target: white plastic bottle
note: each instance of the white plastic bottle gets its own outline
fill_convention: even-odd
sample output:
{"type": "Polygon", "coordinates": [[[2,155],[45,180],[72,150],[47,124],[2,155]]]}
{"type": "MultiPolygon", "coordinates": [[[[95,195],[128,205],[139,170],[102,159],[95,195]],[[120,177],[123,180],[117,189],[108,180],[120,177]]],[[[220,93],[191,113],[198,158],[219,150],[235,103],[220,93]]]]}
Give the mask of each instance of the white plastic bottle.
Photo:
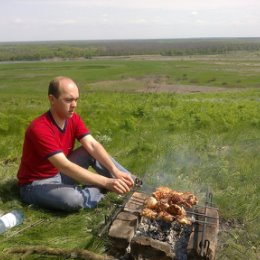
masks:
{"type": "Polygon", "coordinates": [[[0,234],[4,233],[6,230],[18,225],[22,223],[24,219],[24,215],[22,211],[20,210],[14,210],[0,217],[0,234]]]}

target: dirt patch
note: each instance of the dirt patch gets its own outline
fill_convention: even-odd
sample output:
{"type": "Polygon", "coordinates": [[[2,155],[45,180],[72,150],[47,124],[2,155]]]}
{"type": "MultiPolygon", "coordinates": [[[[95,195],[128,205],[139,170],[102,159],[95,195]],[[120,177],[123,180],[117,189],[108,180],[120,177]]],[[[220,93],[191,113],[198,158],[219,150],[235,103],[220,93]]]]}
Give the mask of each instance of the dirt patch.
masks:
{"type": "Polygon", "coordinates": [[[223,87],[203,86],[195,85],[191,85],[171,84],[167,83],[169,77],[165,76],[155,76],[153,77],[145,77],[141,79],[145,84],[144,83],[145,86],[138,89],[137,92],[156,92],[161,93],[159,92],[176,93],[182,94],[195,93],[209,93],[239,91],[237,90],[241,90],[237,88],[231,88],[233,89],[223,87]]]}
{"type": "Polygon", "coordinates": [[[96,89],[94,90],[100,89],[108,91],[138,92],[153,93],[177,93],[181,94],[198,93],[210,93],[227,92],[242,91],[238,88],[232,88],[232,89],[224,87],[204,86],[194,85],[168,84],[168,77],[160,75],[157,76],[149,76],[137,78],[129,78],[120,80],[112,81],[104,81],[93,83],[91,84],[91,88],[96,89]]]}
{"type": "Polygon", "coordinates": [[[199,86],[193,85],[183,85],[163,84],[159,84],[157,85],[149,86],[149,87],[137,90],[137,92],[160,92],[177,93],[181,94],[194,93],[206,93],[225,92],[238,91],[238,89],[232,89],[216,87],[199,86]]]}

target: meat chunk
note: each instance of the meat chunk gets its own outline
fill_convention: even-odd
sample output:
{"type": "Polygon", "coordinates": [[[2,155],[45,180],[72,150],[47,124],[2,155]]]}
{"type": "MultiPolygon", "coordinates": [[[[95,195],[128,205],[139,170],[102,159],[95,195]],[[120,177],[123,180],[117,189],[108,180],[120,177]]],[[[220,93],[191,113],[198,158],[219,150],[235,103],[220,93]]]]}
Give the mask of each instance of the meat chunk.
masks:
{"type": "Polygon", "coordinates": [[[191,221],[188,218],[186,213],[185,208],[190,208],[198,203],[198,200],[196,196],[190,192],[180,192],[171,189],[167,187],[160,187],[155,190],[152,194],[152,196],[147,199],[145,203],[145,206],[142,213],[143,216],[152,219],[161,219],[167,222],[171,222],[175,220],[182,224],[190,225],[191,221]]]}

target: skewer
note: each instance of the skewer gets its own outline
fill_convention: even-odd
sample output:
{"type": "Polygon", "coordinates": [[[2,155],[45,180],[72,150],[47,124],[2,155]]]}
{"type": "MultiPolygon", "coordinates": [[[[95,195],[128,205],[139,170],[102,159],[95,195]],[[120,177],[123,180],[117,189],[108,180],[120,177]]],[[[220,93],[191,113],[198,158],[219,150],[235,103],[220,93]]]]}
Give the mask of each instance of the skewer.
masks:
{"type": "Polygon", "coordinates": [[[192,207],[206,208],[217,209],[219,208],[211,206],[205,205],[206,206],[199,205],[195,205],[192,207]]]}
{"type": "Polygon", "coordinates": [[[194,223],[199,223],[209,225],[217,225],[217,223],[214,223],[206,221],[194,220],[195,221],[191,220],[193,224],[194,223]]]}
{"type": "Polygon", "coordinates": [[[208,216],[207,215],[203,213],[199,213],[191,211],[187,211],[186,209],[186,212],[194,215],[207,217],[208,218],[218,219],[218,217],[208,216]]]}

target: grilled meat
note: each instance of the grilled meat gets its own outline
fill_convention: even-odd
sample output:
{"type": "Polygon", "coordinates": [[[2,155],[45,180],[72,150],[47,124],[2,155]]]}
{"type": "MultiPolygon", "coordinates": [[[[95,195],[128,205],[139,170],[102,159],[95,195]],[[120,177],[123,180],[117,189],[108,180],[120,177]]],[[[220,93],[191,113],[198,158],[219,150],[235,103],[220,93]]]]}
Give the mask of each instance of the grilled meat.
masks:
{"type": "Polygon", "coordinates": [[[159,187],[153,192],[152,196],[147,199],[142,214],[145,217],[152,219],[161,219],[167,222],[171,222],[175,220],[182,224],[186,224],[190,225],[191,221],[187,218],[185,208],[183,207],[190,208],[198,203],[198,200],[196,196],[190,192],[179,192],[171,189],[167,187],[159,187]]]}

